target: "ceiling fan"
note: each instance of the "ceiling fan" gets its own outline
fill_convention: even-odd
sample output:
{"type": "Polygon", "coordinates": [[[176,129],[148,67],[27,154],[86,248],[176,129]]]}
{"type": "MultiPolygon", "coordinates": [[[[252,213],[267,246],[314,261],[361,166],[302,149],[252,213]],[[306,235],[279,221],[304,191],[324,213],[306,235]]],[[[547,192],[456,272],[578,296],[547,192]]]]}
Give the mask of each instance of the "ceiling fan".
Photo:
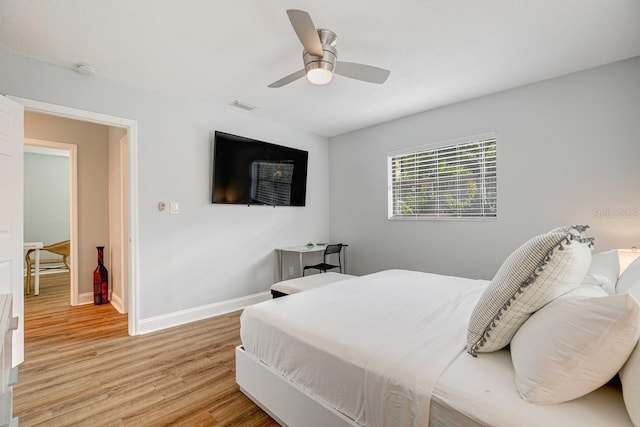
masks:
{"type": "Polygon", "coordinates": [[[270,88],[279,88],[305,76],[312,84],[321,85],[329,83],[332,79],[334,73],[350,78],[367,82],[379,84],[384,83],[390,74],[390,70],[358,63],[337,61],[337,52],[335,47],[337,43],[337,37],[335,33],[326,29],[316,29],[308,13],[300,10],[288,9],[287,14],[294,29],[304,48],[303,53],[304,69],[299,70],[269,85],[270,88]]]}

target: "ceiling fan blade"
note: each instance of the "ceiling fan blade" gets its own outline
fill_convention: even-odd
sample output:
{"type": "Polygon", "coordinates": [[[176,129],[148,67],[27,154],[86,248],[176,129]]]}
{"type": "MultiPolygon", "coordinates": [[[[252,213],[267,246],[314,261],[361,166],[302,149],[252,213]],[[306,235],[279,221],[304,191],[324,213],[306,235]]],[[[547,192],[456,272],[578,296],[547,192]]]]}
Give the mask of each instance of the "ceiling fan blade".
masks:
{"type": "Polygon", "coordinates": [[[294,29],[304,48],[311,54],[319,57],[323,57],[323,51],[319,36],[308,12],[292,9],[287,10],[287,14],[294,29]]]}
{"type": "Polygon", "coordinates": [[[269,85],[268,87],[273,88],[278,88],[293,82],[294,81],[306,75],[305,69],[301,69],[269,85]]]}
{"type": "Polygon", "coordinates": [[[334,73],[350,78],[372,83],[381,84],[385,82],[391,71],[384,69],[368,65],[356,63],[338,61],[335,67],[334,73]]]}

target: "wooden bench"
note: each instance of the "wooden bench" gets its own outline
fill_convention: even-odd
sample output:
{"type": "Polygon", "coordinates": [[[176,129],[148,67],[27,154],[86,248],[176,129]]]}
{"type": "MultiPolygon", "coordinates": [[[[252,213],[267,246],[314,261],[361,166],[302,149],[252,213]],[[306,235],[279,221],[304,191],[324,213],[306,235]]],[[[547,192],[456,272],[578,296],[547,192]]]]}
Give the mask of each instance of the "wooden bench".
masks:
{"type": "Polygon", "coordinates": [[[316,274],[289,280],[278,282],[271,286],[271,292],[273,299],[291,294],[317,288],[322,286],[356,277],[356,276],[346,274],[331,272],[316,274]]]}

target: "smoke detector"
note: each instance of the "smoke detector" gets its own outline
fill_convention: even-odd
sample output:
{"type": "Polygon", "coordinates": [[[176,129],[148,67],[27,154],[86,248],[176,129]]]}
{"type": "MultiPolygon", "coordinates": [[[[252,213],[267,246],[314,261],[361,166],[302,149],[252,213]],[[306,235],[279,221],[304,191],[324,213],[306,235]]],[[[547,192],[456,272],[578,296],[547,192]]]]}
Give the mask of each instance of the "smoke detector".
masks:
{"type": "Polygon", "coordinates": [[[97,74],[97,71],[95,67],[89,64],[85,63],[79,63],[74,66],[74,70],[81,74],[85,76],[93,76],[97,74]]]}

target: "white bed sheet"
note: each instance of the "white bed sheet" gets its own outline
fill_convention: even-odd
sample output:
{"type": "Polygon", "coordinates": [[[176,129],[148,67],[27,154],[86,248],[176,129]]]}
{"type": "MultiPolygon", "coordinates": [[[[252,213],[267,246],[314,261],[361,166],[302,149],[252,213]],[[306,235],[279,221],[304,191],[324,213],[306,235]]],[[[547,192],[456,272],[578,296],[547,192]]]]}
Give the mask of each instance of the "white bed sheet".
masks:
{"type": "Polygon", "coordinates": [[[400,270],[389,270],[324,286],[320,288],[269,301],[246,308],[241,317],[241,337],[245,351],[255,356],[303,388],[362,425],[428,426],[431,391],[441,373],[464,349],[468,319],[474,306],[488,282],[484,281],[400,270]]]}
{"type": "MultiPolygon", "coordinates": [[[[459,413],[475,421],[474,425],[535,427],[536,426],[558,426],[603,427],[632,426],[623,401],[621,392],[613,387],[605,386],[581,398],[560,404],[550,405],[538,405],[527,403],[519,397],[515,385],[514,373],[509,350],[502,350],[492,353],[479,353],[476,359],[463,351],[441,376],[433,390],[432,399],[459,413]]],[[[432,419],[433,425],[447,425],[438,422],[432,419]]]]}

